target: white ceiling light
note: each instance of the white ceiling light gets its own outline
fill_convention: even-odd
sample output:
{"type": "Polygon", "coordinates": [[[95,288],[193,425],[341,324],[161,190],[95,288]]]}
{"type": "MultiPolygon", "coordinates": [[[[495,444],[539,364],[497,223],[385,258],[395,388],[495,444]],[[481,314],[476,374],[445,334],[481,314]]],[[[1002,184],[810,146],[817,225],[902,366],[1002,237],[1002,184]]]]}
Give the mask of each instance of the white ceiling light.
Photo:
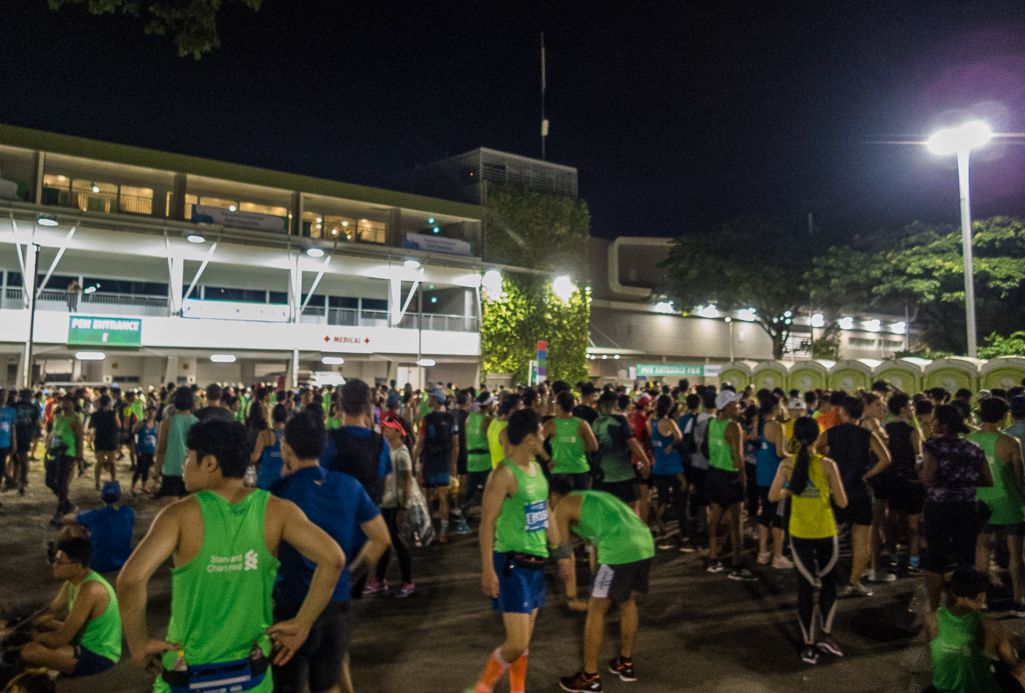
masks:
{"type": "Polygon", "coordinates": [[[811,327],[817,328],[821,328],[825,326],[825,318],[823,314],[819,313],[816,313],[811,316],[811,327]]]}
{"type": "Polygon", "coordinates": [[[417,269],[422,265],[419,261],[411,259],[404,261],[404,266],[411,269],[417,269]]]}
{"type": "Polygon", "coordinates": [[[236,211],[236,206],[234,205],[229,205],[229,211],[233,212],[236,211]]]}
{"type": "Polygon", "coordinates": [[[322,359],[322,364],[327,365],[340,365],[344,364],[344,358],[335,356],[324,356],[322,359]]]}
{"type": "Polygon", "coordinates": [[[903,321],[899,321],[891,325],[891,329],[894,333],[899,334],[905,334],[907,329],[907,324],[903,321]]]}
{"type": "Polygon", "coordinates": [[[655,312],[667,314],[671,314],[675,312],[672,301],[660,301],[655,304],[654,308],[655,312]]]}
{"type": "Polygon", "coordinates": [[[83,351],[75,353],[76,359],[80,361],[101,361],[105,359],[105,355],[103,352],[83,351]]]}
{"type": "Polygon", "coordinates": [[[205,237],[201,235],[197,234],[189,234],[187,237],[187,241],[191,243],[195,243],[197,244],[205,242],[205,237]]]}
{"type": "Polygon", "coordinates": [[[864,322],[864,326],[866,330],[873,332],[879,332],[881,328],[881,321],[877,319],[869,320],[864,322]]]}
{"type": "Polygon", "coordinates": [[[853,329],[854,323],[853,317],[842,317],[838,322],[839,327],[844,330],[849,330],[853,329]]]}
{"type": "Polygon", "coordinates": [[[716,318],[720,317],[720,311],[713,305],[706,306],[699,306],[695,311],[696,314],[702,317],[709,318],[716,318]]]}
{"type": "Polygon", "coordinates": [[[210,361],[214,363],[232,363],[236,362],[236,356],[232,354],[212,354],[210,357],[210,361]]]}
{"type": "Polygon", "coordinates": [[[432,367],[436,365],[436,361],[434,359],[426,358],[422,358],[417,362],[418,366],[425,367],[432,367]]]}
{"type": "Polygon", "coordinates": [[[48,227],[54,227],[59,225],[59,222],[53,216],[47,215],[41,215],[37,217],[37,224],[48,227]]]}
{"type": "Polygon", "coordinates": [[[314,258],[319,258],[324,256],[324,250],[315,246],[307,248],[306,253],[307,255],[314,258]]]}

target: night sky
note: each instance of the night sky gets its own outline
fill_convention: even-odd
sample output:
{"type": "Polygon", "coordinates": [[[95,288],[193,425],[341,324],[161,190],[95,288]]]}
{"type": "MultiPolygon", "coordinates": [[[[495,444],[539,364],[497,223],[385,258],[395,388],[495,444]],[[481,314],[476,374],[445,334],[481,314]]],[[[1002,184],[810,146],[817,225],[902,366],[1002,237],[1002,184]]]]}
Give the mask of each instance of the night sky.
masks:
{"type": "MultiPolygon", "coordinates": [[[[44,0],[5,2],[0,33],[0,122],[378,186],[406,169],[480,146],[540,156],[540,32],[544,30],[547,52],[548,159],[579,168],[581,196],[591,205],[594,235],[678,235],[745,214],[772,214],[791,226],[805,225],[809,199],[823,228],[841,236],[918,220],[957,223],[957,184],[954,159],[939,160],[922,148],[892,142],[921,140],[939,124],[983,114],[997,132],[1025,133],[1025,5],[1017,1],[702,2],[544,3],[518,2],[366,3],[308,0],[266,0],[258,13],[230,5],[220,19],[221,47],[200,61],[178,57],[170,37],[145,36],[140,22],[120,16],[90,17],[81,6],[51,13],[44,0]]],[[[1025,147],[1003,140],[973,158],[973,215],[1025,214],[1025,147]]]]}

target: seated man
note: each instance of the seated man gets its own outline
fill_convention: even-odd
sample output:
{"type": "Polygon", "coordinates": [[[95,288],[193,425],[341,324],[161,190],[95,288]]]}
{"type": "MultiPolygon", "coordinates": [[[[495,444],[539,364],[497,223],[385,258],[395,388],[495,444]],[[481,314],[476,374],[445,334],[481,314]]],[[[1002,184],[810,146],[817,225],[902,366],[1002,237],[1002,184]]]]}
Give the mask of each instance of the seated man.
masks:
{"type": "Polygon", "coordinates": [[[971,568],[961,567],[951,576],[950,587],[956,602],[948,607],[941,607],[927,616],[925,629],[932,659],[933,683],[931,690],[965,693],[998,693],[1009,690],[1022,690],[1014,679],[1022,680],[1022,667],[1003,627],[998,621],[988,618],[984,612],[989,581],[986,574],[971,568]],[[997,674],[992,668],[997,659],[997,674]]]}
{"type": "Polygon", "coordinates": [[[87,538],[77,537],[59,541],[53,568],[54,577],[66,580],[54,601],[34,622],[33,640],[22,648],[21,657],[26,667],[45,667],[72,676],[86,676],[101,673],[110,669],[119,661],[121,654],[121,622],[115,590],[102,576],[89,568],[93,551],[91,542],[87,538]]]}
{"type": "Polygon", "coordinates": [[[65,528],[62,532],[61,539],[72,536],[86,536],[91,539],[93,546],[93,557],[89,567],[100,574],[120,570],[131,553],[131,544],[134,521],[134,510],[130,507],[117,505],[122,495],[119,482],[111,481],[104,484],[101,495],[106,507],[79,514],[69,514],[64,517],[65,528]]]}

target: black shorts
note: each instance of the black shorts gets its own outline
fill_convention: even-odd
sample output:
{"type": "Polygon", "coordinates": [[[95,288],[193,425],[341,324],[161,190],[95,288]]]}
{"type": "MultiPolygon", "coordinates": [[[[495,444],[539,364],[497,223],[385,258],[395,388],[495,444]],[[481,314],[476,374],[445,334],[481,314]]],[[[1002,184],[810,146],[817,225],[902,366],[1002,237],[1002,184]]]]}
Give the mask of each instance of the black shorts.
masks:
{"type": "Polygon", "coordinates": [[[161,480],[161,485],[158,493],[158,497],[169,497],[173,496],[180,497],[186,497],[188,494],[181,476],[172,476],[164,475],[161,480]]]}
{"type": "Polygon", "coordinates": [[[709,467],[707,478],[707,495],[709,504],[718,505],[724,509],[744,501],[745,497],[744,487],[739,477],[739,473],[734,471],[730,472],[714,467],[709,467]]]}
{"type": "MultiPolygon", "coordinates": [[[[273,667],[274,691],[281,693],[303,693],[309,687],[309,691],[327,691],[337,685],[344,658],[348,651],[352,627],[348,601],[331,601],[324,609],[314,623],[305,642],[287,664],[273,667]]],[[[286,620],[295,614],[275,613],[275,622],[286,620]]]]}
{"type": "Polygon", "coordinates": [[[1004,524],[985,524],[979,533],[986,534],[993,534],[1000,538],[1009,537],[1020,537],[1025,536],[1025,522],[1020,523],[1004,524]]]}
{"type": "Polygon", "coordinates": [[[892,495],[896,481],[889,468],[870,478],[868,482],[872,489],[875,500],[882,500],[889,501],[892,495]]]}
{"type": "Polygon", "coordinates": [[[648,477],[644,478],[641,474],[640,470],[635,467],[635,474],[638,485],[647,486],[653,486],[654,483],[652,478],[653,474],[649,473],[648,477]]]}
{"type": "Polygon", "coordinates": [[[591,476],[590,472],[581,472],[577,473],[555,474],[552,477],[559,478],[564,478],[570,481],[573,491],[582,491],[589,490],[591,485],[591,476]]]}
{"type": "Polygon", "coordinates": [[[946,503],[925,502],[923,518],[923,528],[927,544],[927,548],[922,564],[924,570],[936,573],[944,573],[951,562],[958,567],[974,567],[976,544],[979,525],[979,504],[975,501],[946,503]]]}
{"type": "Polygon", "coordinates": [[[905,513],[909,515],[917,515],[923,512],[927,492],[925,486],[919,482],[900,479],[896,479],[893,484],[888,502],[888,506],[891,511],[905,513]]]}
{"type": "Polygon", "coordinates": [[[779,501],[773,502],[768,499],[768,493],[770,489],[767,487],[759,487],[759,507],[758,520],[759,524],[767,528],[773,527],[778,528],[783,528],[782,522],[783,518],[779,501]]]}
{"type": "Polygon", "coordinates": [[[601,482],[597,489],[611,494],[629,505],[635,503],[639,498],[639,492],[637,484],[634,479],[627,479],[627,480],[615,482],[601,482]]]}
{"type": "Polygon", "coordinates": [[[694,487],[694,494],[693,503],[695,507],[708,506],[707,485],[708,468],[690,466],[685,468],[685,475],[688,480],[694,487]]]}
{"type": "Polygon", "coordinates": [[[461,454],[457,456],[457,475],[464,475],[468,474],[467,465],[467,454],[461,454]]]}
{"type": "Polygon", "coordinates": [[[872,525],[873,503],[872,496],[865,492],[861,492],[848,496],[847,508],[840,508],[834,504],[833,509],[835,522],[837,526],[845,524],[868,526],[872,525]]]}
{"type": "Polygon", "coordinates": [[[21,429],[16,429],[17,441],[16,451],[19,453],[27,453],[30,451],[33,440],[33,436],[27,431],[23,433],[21,429]]]}
{"type": "Polygon", "coordinates": [[[590,597],[594,598],[607,599],[617,603],[623,603],[629,601],[633,592],[647,594],[652,558],[639,561],[614,565],[600,564],[593,578],[590,597]]]}
{"type": "Polygon", "coordinates": [[[108,658],[95,653],[79,645],[74,647],[74,657],[76,661],[75,667],[71,675],[73,677],[89,676],[102,673],[114,667],[115,662],[108,658]]]}

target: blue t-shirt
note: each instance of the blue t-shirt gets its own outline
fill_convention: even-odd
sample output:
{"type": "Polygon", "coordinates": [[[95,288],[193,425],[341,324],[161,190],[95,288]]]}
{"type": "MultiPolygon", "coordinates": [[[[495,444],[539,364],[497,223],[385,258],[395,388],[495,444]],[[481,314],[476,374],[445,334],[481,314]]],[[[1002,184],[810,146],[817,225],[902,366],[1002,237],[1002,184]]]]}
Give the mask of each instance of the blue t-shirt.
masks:
{"type": "Polygon", "coordinates": [[[284,430],[272,430],[275,437],[274,445],[263,447],[257,482],[257,487],[261,489],[268,489],[281,478],[283,462],[281,450],[281,444],[283,437],[284,430]]]}
{"type": "Polygon", "coordinates": [[[0,449],[11,447],[11,431],[16,422],[16,413],[14,409],[10,407],[5,406],[0,408],[0,449]]]}
{"type": "Polygon", "coordinates": [[[103,573],[120,570],[132,551],[131,541],[134,522],[134,511],[131,507],[110,505],[102,508],[77,515],[78,523],[89,529],[94,549],[90,568],[99,573],[103,573]]]}
{"type": "MultiPolygon", "coordinates": [[[[337,453],[335,442],[333,437],[328,430],[325,434],[325,444],[320,459],[320,466],[324,468],[329,469],[337,453]]],[[[382,479],[393,471],[388,441],[384,439],[379,461],[379,479],[382,479]]],[[[368,437],[373,431],[367,428],[352,426],[343,426],[341,428],[358,438],[368,437]]]]}
{"type": "MultiPolygon", "coordinates": [[[[332,597],[333,602],[350,600],[351,580],[349,565],[354,558],[356,546],[361,545],[364,536],[360,526],[381,513],[358,481],[350,475],[314,466],[300,469],[277,481],[270,490],[274,495],[294,502],[312,522],[325,531],[339,544],[346,556],[346,566],[339,579],[332,597]]],[[[285,542],[281,542],[279,549],[280,566],[273,594],[276,603],[287,613],[298,610],[306,596],[316,566],[285,542]]]]}

